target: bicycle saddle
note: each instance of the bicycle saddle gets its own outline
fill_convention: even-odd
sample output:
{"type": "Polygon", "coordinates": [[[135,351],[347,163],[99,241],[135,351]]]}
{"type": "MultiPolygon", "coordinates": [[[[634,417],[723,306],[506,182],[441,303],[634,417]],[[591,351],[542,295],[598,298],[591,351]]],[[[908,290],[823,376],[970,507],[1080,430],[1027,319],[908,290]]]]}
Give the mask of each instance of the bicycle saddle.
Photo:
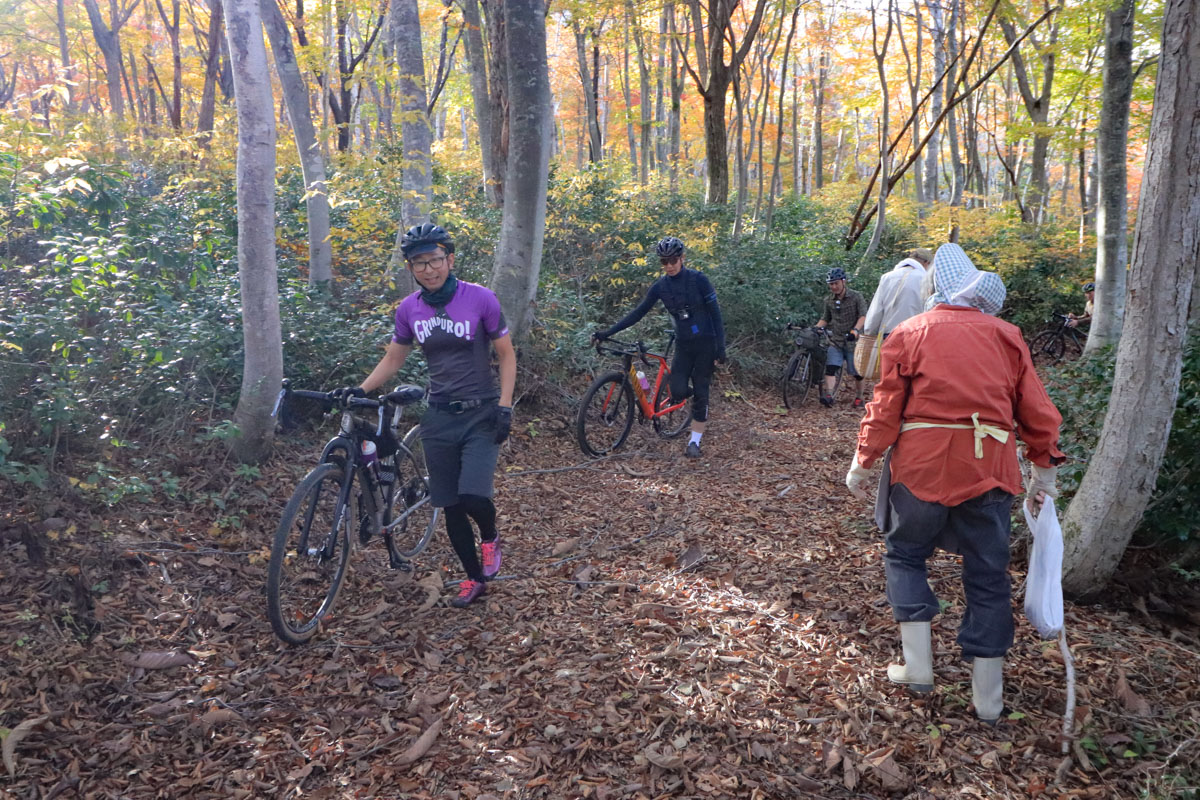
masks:
{"type": "Polygon", "coordinates": [[[407,384],[402,384],[386,395],[382,399],[401,405],[406,405],[418,402],[424,398],[425,394],[425,390],[422,386],[407,384]]]}

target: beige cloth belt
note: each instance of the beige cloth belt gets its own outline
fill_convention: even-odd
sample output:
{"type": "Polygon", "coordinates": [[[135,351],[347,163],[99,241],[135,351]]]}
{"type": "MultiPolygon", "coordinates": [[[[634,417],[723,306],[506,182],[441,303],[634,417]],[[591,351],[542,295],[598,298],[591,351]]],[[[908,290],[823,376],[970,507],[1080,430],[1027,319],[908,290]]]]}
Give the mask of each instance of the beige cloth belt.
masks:
{"type": "Polygon", "coordinates": [[[975,443],[975,459],[983,459],[983,439],[989,436],[1003,444],[1007,442],[1010,432],[997,426],[979,422],[979,412],[975,412],[971,417],[973,425],[961,424],[917,422],[904,423],[901,427],[901,432],[917,429],[940,428],[973,430],[975,443]]]}

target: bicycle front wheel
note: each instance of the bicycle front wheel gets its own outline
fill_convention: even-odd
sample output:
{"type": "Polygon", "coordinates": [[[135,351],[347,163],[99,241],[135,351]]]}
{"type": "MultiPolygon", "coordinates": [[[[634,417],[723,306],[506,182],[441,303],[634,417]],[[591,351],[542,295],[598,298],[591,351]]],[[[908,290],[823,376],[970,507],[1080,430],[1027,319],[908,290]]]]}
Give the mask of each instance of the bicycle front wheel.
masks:
{"type": "Polygon", "coordinates": [[[596,457],[604,455],[617,449],[624,443],[632,427],[634,416],[634,396],[632,386],[623,372],[613,371],[597,378],[585,394],[578,412],[576,430],[578,443],[585,454],[596,457]]]}
{"type": "Polygon", "coordinates": [[[316,632],[321,621],[330,611],[346,573],[350,552],[350,535],[353,515],[349,511],[345,466],[336,462],[320,464],[302,480],[285,508],[275,536],[269,563],[266,589],[268,618],[277,636],[287,644],[298,645],[307,642],[316,632]]]}
{"type": "MultiPolygon", "coordinates": [[[[687,429],[692,419],[692,413],[690,404],[685,404],[671,412],[653,417],[653,426],[660,437],[666,439],[673,439],[683,434],[687,429]]],[[[656,411],[676,404],[671,401],[668,381],[664,375],[664,379],[655,396],[655,406],[656,411]]]]}
{"type": "Polygon", "coordinates": [[[813,384],[813,378],[811,372],[812,357],[810,353],[795,352],[785,367],[781,379],[781,389],[785,408],[789,409],[798,408],[804,404],[811,392],[813,384]]]}
{"type": "Polygon", "coordinates": [[[1037,335],[1030,344],[1030,353],[1035,366],[1049,366],[1058,362],[1064,354],[1064,337],[1059,335],[1058,331],[1048,330],[1037,335]]]}
{"type": "Polygon", "coordinates": [[[387,494],[383,523],[399,554],[405,558],[412,558],[424,551],[432,539],[441,510],[433,506],[423,456],[419,462],[416,455],[403,445],[386,464],[394,470],[394,479],[387,494]]]}

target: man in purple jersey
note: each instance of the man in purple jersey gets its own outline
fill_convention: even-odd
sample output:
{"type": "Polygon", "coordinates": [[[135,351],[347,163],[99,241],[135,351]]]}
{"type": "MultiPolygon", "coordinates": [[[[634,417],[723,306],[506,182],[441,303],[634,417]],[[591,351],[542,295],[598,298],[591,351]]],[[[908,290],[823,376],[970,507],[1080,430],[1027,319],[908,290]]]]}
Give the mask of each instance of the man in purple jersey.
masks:
{"type": "Polygon", "coordinates": [[[433,505],[444,509],[447,533],[467,575],[451,605],[464,608],[485,593],[485,581],[498,573],[502,557],[493,496],[493,477],[500,445],[510,434],[517,361],[515,352],[497,296],[484,286],[459,280],[453,273],[455,245],[442,227],[427,222],[409,229],[400,242],[406,265],[422,289],[405,298],[396,311],[394,333],[383,358],[358,389],[365,393],[381,387],[400,369],[416,344],[422,348],[428,362],[430,385],[429,409],[421,420],[421,437],[430,474],[430,492],[433,505]],[[491,369],[490,350],[494,346],[499,366],[499,387],[491,369]],[[483,559],[477,552],[471,519],[478,525],[483,559]]]}

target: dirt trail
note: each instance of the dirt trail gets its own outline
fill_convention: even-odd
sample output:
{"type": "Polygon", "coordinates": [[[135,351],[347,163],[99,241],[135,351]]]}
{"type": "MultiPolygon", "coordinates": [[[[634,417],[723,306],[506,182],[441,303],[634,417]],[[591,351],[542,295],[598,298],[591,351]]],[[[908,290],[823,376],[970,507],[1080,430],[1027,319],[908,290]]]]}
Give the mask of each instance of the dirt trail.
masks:
{"type": "Polygon", "coordinates": [[[457,578],[442,530],[412,577],[386,570],[380,549],[359,553],[330,625],[307,647],[287,649],[276,643],[263,614],[264,552],[282,501],[315,452],[313,443],[291,442],[262,480],[227,493],[247,514],[240,532],[221,529],[209,507],[146,507],[137,518],[65,513],[45,541],[45,566],[31,563],[18,537],[3,540],[4,674],[0,678],[0,724],[12,730],[4,747],[16,777],[0,777],[0,795],[19,797],[335,797],[492,798],[1133,796],[1148,786],[1165,798],[1174,776],[1200,773],[1200,656],[1195,629],[1174,631],[1153,618],[1069,605],[1067,619],[1078,668],[1080,741],[1066,759],[1058,747],[1065,679],[1057,651],[1020,618],[1004,696],[1013,715],[990,729],[971,715],[969,677],[953,639],[963,605],[954,559],[939,555],[931,573],[946,609],[935,625],[937,692],[916,701],[884,677],[899,646],[885,595],[881,545],[866,504],[851,500],[841,485],[860,415],[846,406],[781,414],[774,397],[718,402],[699,462],[682,458],[683,441],[659,441],[649,426],[636,427],[622,455],[587,465],[562,419],[520,413],[497,480],[505,563],[485,602],[463,611],[446,607],[441,581],[457,578]]]}

